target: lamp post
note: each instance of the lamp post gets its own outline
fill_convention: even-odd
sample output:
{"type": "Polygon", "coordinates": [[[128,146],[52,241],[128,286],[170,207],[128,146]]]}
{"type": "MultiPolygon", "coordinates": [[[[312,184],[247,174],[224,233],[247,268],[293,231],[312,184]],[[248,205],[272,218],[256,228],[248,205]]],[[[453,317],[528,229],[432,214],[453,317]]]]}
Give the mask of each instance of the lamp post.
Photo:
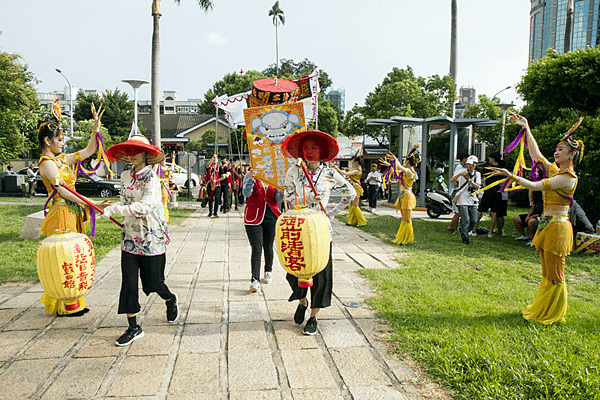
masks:
{"type": "Polygon", "coordinates": [[[72,138],[73,134],[73,112],[72,91],[72,86],[70,82],[66,76],[64,75],[60,69],[56,68],[55,70],[64,77],[68,84],[69,88],[69,94],[70,114],[70,135],[72,138]]]}
{"type": "Polygon", "coordinates": [[[504,142],[505,124],[505,120],[507,109],[514,106],[514,104],[503,104],[505,103],[497,105],[502,108],[502,127],[501,134],[500,151],[501,159],[503,159],[504,142]]]}
{"type": "Polygon", "coordinates": [[[499,91],[495,94],[492,96],[490,100],[493,100],[496,96],[502,92],[511,88],[511,86],[510,85],[505,88],[499,91]]]}
{"type": "Polygon", "coordinates": [[[140,87],[144,84],[150,83],[142,80],[123,80],[121,81],[131,85],[133,89],[134,93],[134,126],[132,129],[132,133],[130,133],[130,137],[133,133],[133,135],[138,134],[139,130],[138,129],[138,101],[137,103],[138,95],[137,97],[139,87],[140,87]]]}

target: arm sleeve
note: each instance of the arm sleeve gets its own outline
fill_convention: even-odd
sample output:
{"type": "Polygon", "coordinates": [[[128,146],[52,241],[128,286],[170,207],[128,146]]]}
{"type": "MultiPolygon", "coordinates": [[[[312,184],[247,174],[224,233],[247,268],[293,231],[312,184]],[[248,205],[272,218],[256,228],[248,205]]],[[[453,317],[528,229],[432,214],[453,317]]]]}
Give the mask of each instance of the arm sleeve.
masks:
{"type": "Polygon", "coordinates": [[[242,194],[246,197],[250,197],[253,191],[254,187],[254,180],[250,178],[248,173],[247,172],[243,179],[242,190],[242,194]]]}
{"type": "Polygon", "coordinates": [[[105,208],[103,213],[108,217],[114,214],[120,215],[125,217],[128,216],[133,216],[137,218],[143,218],[148,215],[152,208],[153,198],[160,198],[160,191],[159,180],[154,174],[144,187],[142,198],[140,201],[127,205],[114,204],[105,208]],[[155,192],[159,194],[158,196],[153,195],[155,192]]]}

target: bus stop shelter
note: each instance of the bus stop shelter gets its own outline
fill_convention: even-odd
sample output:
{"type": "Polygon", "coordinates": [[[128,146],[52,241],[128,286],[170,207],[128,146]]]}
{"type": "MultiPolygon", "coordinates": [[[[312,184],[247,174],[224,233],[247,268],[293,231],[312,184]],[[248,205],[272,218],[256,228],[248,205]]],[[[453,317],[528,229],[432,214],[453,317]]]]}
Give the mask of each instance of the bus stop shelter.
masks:
{"type": "MultiPolygon", "coordinates": [[[[449,166],[448,187],[451,187],[449,180],[453,176],[455,164],[458,162],[457,155],[459,144],[459,132],[466,141],[466,150],[469,154],[473,154],[474,132],[474,127],[487,127],[496,125],[500,122],[486,118],[456,119],[446,116],[439,116],[428,118],[419,118],[396,116],[386,119],[367,119],[367,126],[379,126],[388,128],[390,135],[390,141],[392,136],[397,136],[399,145],[397,158],[401,160],[404,155],[408,150],[403,148],[404,142],[404,126],[421,126],[421,155],[422,163],[426,163],[428,159],[427,154],[427,146],[429,138],[430,127],[442,125],[448,126],[450,131],[449,139],[450,141],[448,165],[449,166]]],[[[423,183],[419,185],[419,199],[418,206],[425,207],[425,196],[426,168],[421,168],[419,179],[423,183]]]]}

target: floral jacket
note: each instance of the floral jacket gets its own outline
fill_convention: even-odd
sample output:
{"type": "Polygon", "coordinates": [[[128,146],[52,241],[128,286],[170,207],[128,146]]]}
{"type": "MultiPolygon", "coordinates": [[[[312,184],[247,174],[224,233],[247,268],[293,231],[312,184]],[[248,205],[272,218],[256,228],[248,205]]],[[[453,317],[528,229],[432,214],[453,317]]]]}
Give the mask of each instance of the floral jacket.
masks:
{"type": "Polygon", "coordinates": [[[121,250],[131,253],[148,256],[166,253],[166,246],[169,242],[168,229],[165,219],[162,201],[161,186],[160,180],[149,165],[135,174],[132,170],[124,171],[121,175],[121,184],[120,203],[106,207],[104,212],[107,217],[116,214],[124,217],[121,250]]]}

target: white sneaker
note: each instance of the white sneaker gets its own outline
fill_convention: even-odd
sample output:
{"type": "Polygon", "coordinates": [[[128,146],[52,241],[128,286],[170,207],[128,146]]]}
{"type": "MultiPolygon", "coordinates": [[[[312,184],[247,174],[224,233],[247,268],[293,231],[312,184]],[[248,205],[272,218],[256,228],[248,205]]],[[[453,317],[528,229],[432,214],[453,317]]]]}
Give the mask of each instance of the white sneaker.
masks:
{"type": "Polygon", "coordinates": [[[492,238],[493,237],[493,233],[491,232],[489,232],[488,235],[489,238],[492,238]]]}
{"type": "Polygon", "coordinates": [[[526,236],[521,236],[519,237],[518,237],[514,240],[519,241],[529,241],[530,239],[526,236]]]}
{"type": "Polygon", "coordinates": [[[268,284],[270,284],[272,280],[272,275],[271,271],[266,271],[263,279],[263,283],[268,284]]]}
{"type": "Polygon", "coordinates": [[[257,280],[253,279],[251,283],[250,290],[252,292],[257,292],[260,288],[260,282],[257,280]]]}
{"type": "Polygon", "coordinates": [[[477,236],[477,233],[471,231],[471,232],[468,233],[469,236],[477,236]]]}

